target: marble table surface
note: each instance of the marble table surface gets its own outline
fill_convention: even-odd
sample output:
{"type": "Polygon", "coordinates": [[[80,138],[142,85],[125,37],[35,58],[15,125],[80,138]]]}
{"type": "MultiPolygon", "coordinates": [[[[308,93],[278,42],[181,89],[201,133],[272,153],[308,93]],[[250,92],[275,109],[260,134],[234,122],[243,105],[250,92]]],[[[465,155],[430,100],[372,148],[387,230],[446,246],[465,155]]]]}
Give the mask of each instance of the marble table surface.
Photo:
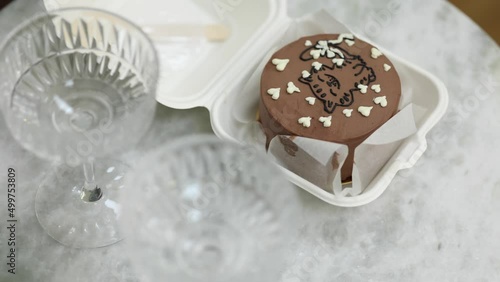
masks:
{"type": "MultiPolygon", "coordinates": [[[[437,75],[448,87],[450,98],[449,109],[443,119],[428,135],[429,147],[413,169],[400,172],[382,196],[368,205],[356,208],[342,208],[328,205],[305,192],[300,192],[303,208],[298,236],[289,250],[287,267],[282,276],[282,281],[292,282],[305,281],[500,281],[500,150],[497,146],[500,135],[500,57],[499,47],[473,22],[448,2],[439,0],[344,1],[338,0],[291,0],[289,13],[296,16],[311,12],[323,7],[354,30],[387,49],[437,75]]],[[[0,281],[97,281],[102,282],[137,281],[124,252],[122,242],[106,248],[83,250],[65,248],[46,235],[36,219],[33,202],[37,186],[50,164],[33,156],[16,144],[1,120],[0,125],[0,181],[5,188],[7,167],[15,167],[18,172],[18,212],[19,224],[17,235],[19,249],[16,275],[11,275],[6,271],[5,189],[0,186],[0,281]]],[[[206,109],[175,110],[159,105],[154,125],[138,147],[127,155],[131,159],[176,137],[199,132],[211,132],[206,109]]],[[[22,20],[41,8],[40,1],[18,0],[0,12],[0,38],[22,20]]]]}

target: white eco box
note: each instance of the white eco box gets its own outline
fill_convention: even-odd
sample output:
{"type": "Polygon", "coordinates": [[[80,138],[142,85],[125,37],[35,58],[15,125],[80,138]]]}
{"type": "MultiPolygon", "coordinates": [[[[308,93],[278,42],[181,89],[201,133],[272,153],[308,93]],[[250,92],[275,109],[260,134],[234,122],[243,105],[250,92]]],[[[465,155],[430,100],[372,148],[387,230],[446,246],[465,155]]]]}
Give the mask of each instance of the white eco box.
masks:
{"type": "MultiPolygon", "coordinates": [[[[321,20],[336,22],[326,12],[320,13],[320,17],[293,20],[286,15],[286,0],[258,0],[246,1],[242,0],[220,1],[203,0],[181,1],[143,1],[140,6],[132,3],[111,1],[101,2],[85,0],[64,0],[63,6],[55,0],[45,0],[48,9],[81,6],[90,6],[112,11],[129,18],[142,26],[167,24],[171,22],[180,22],[204,24],[223,22],[231,28],[231,37],[223,43],[209,43],[202,39],[161,41],[155,40],[161,59],[162,72],[157,100],[167,106],[180,109],[199,107],[206,107],[210,112],[212,126],[215,133],[222,139],[245,143],[242,123],[244,118],[236,117],[233,110],[235,101],[242,100],[256,109],[260,95],[257,90],[252,97],[235,98],[241,91],[265,56],[278,46],[282,34],[290,31],[291,27],[314,34],[324,32],[321,20]]],[[[361,194],[350,197],[340,197],[311,183],[292,172],[282,168],[289,180],[324,201],[334,205],[348,207],[364,205],[374,200],[384,192],[398,171],[412,167],[427,148],[426,135],[445,113],[448,103],[448,94],[444,84],[431,74],[382,49],[383,53],[393,62],[406,86],[413,93],[411,102],[420,109],[414,112],[417,129],[416,133],[402,141],[376,176],[361,194]]]]}

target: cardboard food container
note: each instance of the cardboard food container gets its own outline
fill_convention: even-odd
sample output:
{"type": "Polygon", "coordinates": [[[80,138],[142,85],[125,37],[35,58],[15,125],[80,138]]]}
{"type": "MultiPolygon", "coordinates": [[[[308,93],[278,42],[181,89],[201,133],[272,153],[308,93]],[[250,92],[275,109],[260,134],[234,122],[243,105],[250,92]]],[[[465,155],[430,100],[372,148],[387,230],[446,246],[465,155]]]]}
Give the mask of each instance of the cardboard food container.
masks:
{"type": "MultiPolygon", "coordinates": [[[[92,6],[117,13],[134,21],[146,29],[160,30],[173,24],[198,25],[226,25],[231,33],[224,41],[214,42],[202,37],[173,36],[166,38],[151,34],[160,54],[162,71],[157,98],[158,102],[173,108],[182,109],[205,107],[210,111],[211,123],[215,134],[222,139],[243,143],[255,142],[254,146],[264,148],[255,136],[248,137],[256,133],[255,120],[260,96],[258,71],[273,52],[299,37],[321,33],[341,33],[349,30],[325,11],[294,20],[287,15],[286,0],[237,0],[217,1],[203,0],[181,1],[143,1],[140,5],[118,1],[107,1],[98,5],[97,1],[73,0],[44,0],[48,9],[79,6],[92,6]]],[[[383,193],[399,170],[411,168],[427,148],[426,135],[445,113],[448,103],[448,94],[444,84],[431,74],[383,49],[379,48],[393,63],[401,78],[403,95],[411,105],[415,131],[409,136],[393,144],[390,150],[385,150],[375,174],[359,193],[351,195],[316,185],[296,173],[281,167],[290,181],[324,201],[337,206],[351,207],[364,205],[374,200],[383,193]]],[[[376,46],[365,38],[360,38],[376,46]]]]}

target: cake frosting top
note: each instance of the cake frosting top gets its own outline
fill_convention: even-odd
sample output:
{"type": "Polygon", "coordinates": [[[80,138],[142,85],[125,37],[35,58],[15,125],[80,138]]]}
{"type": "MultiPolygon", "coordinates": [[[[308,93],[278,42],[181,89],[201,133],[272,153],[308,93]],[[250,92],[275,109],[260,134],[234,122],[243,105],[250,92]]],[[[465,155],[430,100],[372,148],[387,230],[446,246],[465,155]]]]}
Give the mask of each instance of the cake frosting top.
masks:
{"type": "Polygon", "coordinates": [[[261,100],[272,118],[290,134],[340,143],[347,143],[355,139],[365,138],[389,119],[396,113],[401,95],[401,83],[394,66],[386,56],[377,48],[349,34],[322,34],[302,38],[284,47],[275,53],[266,65],[261,78],[261,100]]]}

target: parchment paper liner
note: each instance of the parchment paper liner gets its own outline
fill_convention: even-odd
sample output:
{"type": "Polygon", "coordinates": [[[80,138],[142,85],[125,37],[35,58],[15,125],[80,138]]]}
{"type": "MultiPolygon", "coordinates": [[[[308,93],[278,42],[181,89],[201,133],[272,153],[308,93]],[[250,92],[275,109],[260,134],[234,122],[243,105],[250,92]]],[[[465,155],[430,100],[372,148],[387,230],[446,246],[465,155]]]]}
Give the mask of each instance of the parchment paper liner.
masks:
{"type": "MultiPolygon", "coordinates": [[[[400,76],[402,85],[402,94],[397,114],[377,130],[356,149],[351,184],[341,184],[340,169],[346,158],[348,151],[347,146],[336,143],[295,136],[276,136],[271,142],[267,153],[280,165],[320,188],[341,197],[361,195],[365,189],[380,170],[392,156],[404,139],[416,132],[414,111],[426,111],[411,102],[413,93],[406,80],[404,74],[397,70],[400,76]]],[[[260,78],[263,68],[274,52],[283,46],[301,37],[321,33],[353,33],[346,27],[337,21],[325,11],[320,11],[292,23],[289,28],[276,43],[270,46],[270,50],[250,77],[238,98],[233,111],[233,117],[240,122],[242,135],[238,140],[243,140],[261,150],[265,150],[265,138],[259,123],[255,121],[255,114],[258,108],[260,87],[260,78]]]]}

